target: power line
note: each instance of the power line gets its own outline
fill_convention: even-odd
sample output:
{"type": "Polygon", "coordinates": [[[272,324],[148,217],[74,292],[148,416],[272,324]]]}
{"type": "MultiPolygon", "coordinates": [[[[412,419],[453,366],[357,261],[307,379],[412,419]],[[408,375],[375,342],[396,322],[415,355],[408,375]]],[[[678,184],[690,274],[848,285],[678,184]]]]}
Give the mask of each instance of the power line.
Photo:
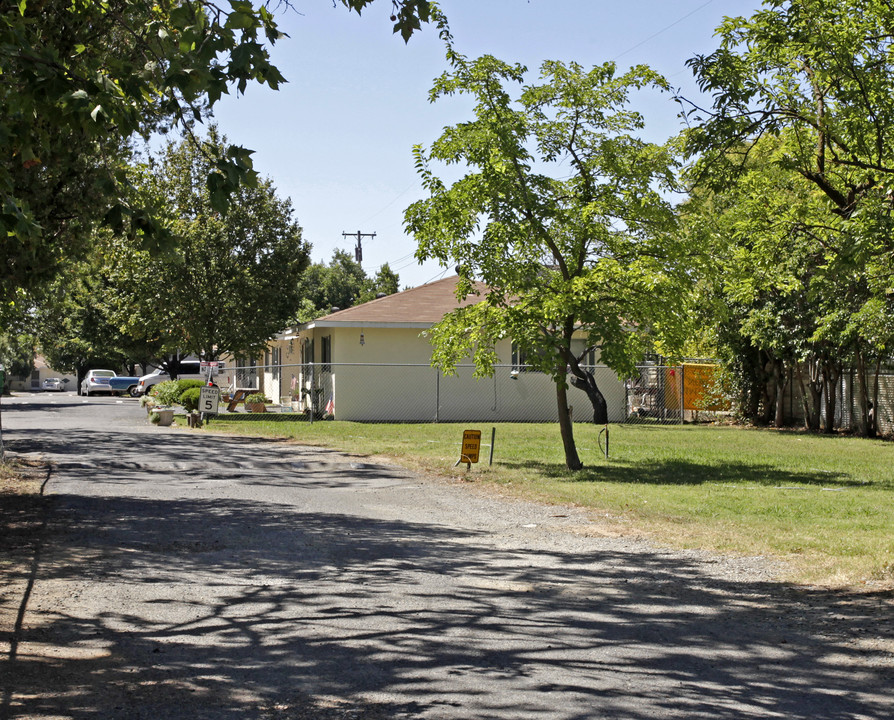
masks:
{"type": "Polygon", "coordinates": [[[617,60],[627,54],[639,48],[696,13],[714,2],[714,0],[707,0],[707,1],[672,23],[648,37],[642,41],[615,56],[612,60],[617,60]]]}

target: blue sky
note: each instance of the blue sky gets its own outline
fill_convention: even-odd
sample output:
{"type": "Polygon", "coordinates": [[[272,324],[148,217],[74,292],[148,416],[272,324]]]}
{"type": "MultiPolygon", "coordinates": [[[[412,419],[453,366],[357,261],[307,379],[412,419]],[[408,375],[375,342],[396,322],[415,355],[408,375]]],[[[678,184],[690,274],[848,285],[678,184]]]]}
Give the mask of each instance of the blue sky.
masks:
{"type": "MultiPolygon", "coordinates": [[[[226,98],[218,107],[215,119],[230,141],[255,150],[255,168],[273,181],[281,195],[290,197],[306,239],[313,244],[313,261],[328,261],[335,247],[353,251],[354,239],[342,237],[342,232],[376,233],[376,237],[363,239],[363,265],[370,276],[386,261],[400,275],[402,287],[415,286],[442,277],[444,270],[432,261],[421,266],[413,258],[415,243],[402,230],[403,209],[424,195],[412,163],[412,145],[432,143],[444,126],[472,117],[468,101],[427,102],[432,80],[446,69],[443,47],[433,27],[426,27],[406,44],[391,32],[391,2],[376,0],[360,18],[332,0],[292,0],[296,10],[279,14],[281,29],[288,34],[273,50],[273,59],[289,82],[277,92],[251,87],[244,96],[226,98]]],[[[709,52],[717,46],[713,33],[724,16],[749,15],[761,4],[754,0],[440,0],[459,51],[472,58],[486,53],[528,66],[533,81],[543,60],[575,61],[586,67],[614,59],[622,70],[637,63],[647,63],[691,96],[696,89],[684,61],[695,54],[709,52]]],[[[649,139],[660,141],[679,131],[678,107],[667,97],[638,98],[637,106],[647,117],[649,139]]]]}

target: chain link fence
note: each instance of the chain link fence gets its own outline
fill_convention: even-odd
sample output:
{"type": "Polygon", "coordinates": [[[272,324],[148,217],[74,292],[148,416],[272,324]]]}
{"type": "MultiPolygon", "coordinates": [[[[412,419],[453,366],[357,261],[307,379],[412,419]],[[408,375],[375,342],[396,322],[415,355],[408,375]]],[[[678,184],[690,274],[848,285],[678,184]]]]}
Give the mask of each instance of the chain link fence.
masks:
{"type": "MultiPolygon", "coordinates": [[[[492,377],[475,379],[472,365],[457,366],[455,375],[447,376],[426,364],[358,364],[310,363],[228,366],[218,381],[231,392],[237,389],[264,392],[276,412],[300,413],[310,419],[332,418],[362,422],[557,422],[558,414],[555,386],[549,377],[525,365],[498,365],[492,377]]],[[[667,364],[658,360],[641,364],[630,378],[620,379],[608,366],[588,366],[607,402],[609,422],[639,424],[677,424],[715,421],[731,417],[732,401],[724,389],[721,365],[710,360],[694,359],[678,364],[667,364]]],[[[860,416],[854,374],[845,373],[836,387],[835,428],[853,430],[860,416]]],[[[881,433],[894,434],[894,369],[885,369],[879,374],[879,407],[875,409],[881,433]]],[[[786,385],[785,410],[786,422],[795,426],[804,422],[800,385],[793,376],[786,385]]],[[[593,409],[585,393],[568,385],[568,400],[574,422],[593,422],[593,409]]]]}
{"type": "MultiPolygon", "coordinates": [[[[239,389],[263,392],[278,412],[303,414],[312,419],[332,418],[362,422],[556,422],[558,418],[556,391],[552,378],[525,365],[498,365],[490,378],[475,378],[472,365],[457,366],[455,375],[446,375],[428,365],[307,363],[229,367],[220,382],[232,392],[239,389]]],[[[607,402],[609,422],[674,423],[712,419],[715,415],[726,412],[725,407],[711,405],[705,393],[709,383],[703,376],[706,368],[711,379],[714,366],[670,366],[655,363],[642,365],[634,377],[623,381],[607,366],[587,366],[607,402]]],[[[585,392],[568,385],[568,401],[574,422],[593,422],[593,408],[585,392]]]]}

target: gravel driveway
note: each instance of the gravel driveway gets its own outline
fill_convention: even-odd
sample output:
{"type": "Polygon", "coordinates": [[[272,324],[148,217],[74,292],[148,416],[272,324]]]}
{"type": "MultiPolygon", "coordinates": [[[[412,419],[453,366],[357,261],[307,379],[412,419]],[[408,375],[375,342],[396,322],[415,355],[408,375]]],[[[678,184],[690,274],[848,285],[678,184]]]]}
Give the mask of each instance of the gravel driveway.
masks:
{"type": "Polygon", "coordinates": [[[505,720],[611,718],[889,718],[894,716],[894,631],[891,594],[850,595],[788,586],[776,580],[777,567],[761,558],[729,559],[700,553],[671,551],[614,534],[579,510],[502,499],[472,486],[418,477],[402,469],[294,444],[151,427],[133,400],[34,395],[2,401],[6,450],[50,460],[46,538],[16,564],[0,565],[5,577],[0,602],[0,718],[292,719],[299,718],[492,718],[505,720]]]}

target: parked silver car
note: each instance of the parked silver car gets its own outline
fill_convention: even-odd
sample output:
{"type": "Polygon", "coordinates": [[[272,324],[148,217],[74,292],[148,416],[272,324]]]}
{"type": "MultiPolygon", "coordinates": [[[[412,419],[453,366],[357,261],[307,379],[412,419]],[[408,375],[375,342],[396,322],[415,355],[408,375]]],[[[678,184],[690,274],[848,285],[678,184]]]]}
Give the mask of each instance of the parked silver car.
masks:
{"type": "Polygon", "coordinates": [[[88,371],[79,388],[79,394],[88,396],[92,393],[103,393],[112,394],[116,392],[110,386],[110,378],[117,376],[113,370],[95,369],[88,371]]]}
{"type": "Polygon", "coordinates": [[[41,386],[43,391],[64,391],[66,383],[62,378],[50,377],[44,379],[41,386]]]}

